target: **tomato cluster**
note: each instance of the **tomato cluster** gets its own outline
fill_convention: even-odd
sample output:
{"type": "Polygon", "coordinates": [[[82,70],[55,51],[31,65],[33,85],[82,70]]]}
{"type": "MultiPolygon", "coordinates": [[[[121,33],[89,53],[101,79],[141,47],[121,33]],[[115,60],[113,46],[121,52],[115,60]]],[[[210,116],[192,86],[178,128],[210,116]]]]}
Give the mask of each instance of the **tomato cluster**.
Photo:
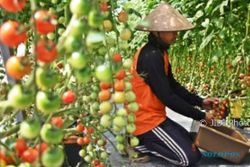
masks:
{"type": "MultiPolygon", "coordinates": [[[[118,39],[126,43],[131,39],[132,33],[127,24],[129,16],[125,9],[113,16],[116,6],[110,1],[72,0],[62,11],[60,8],[64,2],[53,0],[52,4],[59,4],[55,10],[49,7],[51,3],[30,0],[32,14],[28,24],[20,21],[11,20],[4,22],[0,29],[0,39],[2,43],[14,50],[23,42],[26,46],[25,54],[20,57],[15,55],[8,59],[6,66],[8,75],[19,82],[10,88],[7,101],[11,109],[22,111],[27,118],[17,128],[18,137],[15,141],[15,151],[9,155],[8,151],[0,153],[0,166],[3,163],[20,165],[18,163],[34,165],[38,164],[46,167],[55,166],[61,166],[64,160],[64,152],[60,145],[70,140],[82,146],[79,155],[93,167],[103,167],[107,164],[108,155],[106,151],[106,140],[102,135],[109,127],[118,136],[116,142],[117,149],[121,152],[126,152],[127,146],[123,134],[131,137],[129,144],[133,147],[138,145],[138,139],[132,135],[135,130],[135,113],[139,108],[129,80],[129,71],[131,64],[131,60],[122,58],[128,53],[108,44],[105,32],[114,31],[118,39]],[[77,126],[73,129],[65,130],[65,128],[72,128],[72,123],[77,119],[77,126]],[[90,94],[86,101],[81,97],[90,94]],[[117,25],[123,25],[118,31],[117,25]],[[67,136],[75,136],[75,140],[67,136]],[[44,9],[39,9],[40,5],[44,9]]],[[[27,0],[0,0],[0,6],[7,11],[16,13],[24,9],[27,0]]]]}
{"type": "Polygon", "coordinates": [[[209,111],[212,115],[213,113],[214,118],[220,120],[224,119],[227,115],[229,103],[228,99],[224,99],[226,100],[221,100],[221,101],[213,105],[212,109],[213,107],[213,109],[209,111]]]}

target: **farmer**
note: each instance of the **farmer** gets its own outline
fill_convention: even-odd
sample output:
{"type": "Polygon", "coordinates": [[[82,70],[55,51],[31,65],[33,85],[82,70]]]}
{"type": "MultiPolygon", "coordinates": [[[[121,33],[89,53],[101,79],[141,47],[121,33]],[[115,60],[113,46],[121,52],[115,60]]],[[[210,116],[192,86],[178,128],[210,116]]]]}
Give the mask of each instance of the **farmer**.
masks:
{"type": "Polygon", "coordinates": [[[178,113],[196,120],[205,120],[209,123],[214,118],[211,114],[203,112],[193,106],[198,106],[207,109],[211,107],[213,103],[217,102],[217,98],[209,98],[203,99],[196,95],[189,92],[174,79],[171,68],[167,51],[171,44],[176,40],[177,32],[192,29],[194,26],[186,20],[187,19],[169,5],[165,3],[161,3],[158,7],[143,20],[136,28],[138,30],[150,32],[147,44],[140,49],[135,56],[131,70],[132,76],[131,82],[135,93],[137,97],[137,102],[140,106],[139,111],[136,112],[136,130],[134,133],[139,139],[140,143],[135,149],[142,153],[149,153],[162,158],[173,164],[180,166],[189,166],[194,164],[200,160],[201,154],[198,149],[194,146],[190,135],[184,128],[172,120],[168,118],[165,109],[166,106],[178,113]]]}

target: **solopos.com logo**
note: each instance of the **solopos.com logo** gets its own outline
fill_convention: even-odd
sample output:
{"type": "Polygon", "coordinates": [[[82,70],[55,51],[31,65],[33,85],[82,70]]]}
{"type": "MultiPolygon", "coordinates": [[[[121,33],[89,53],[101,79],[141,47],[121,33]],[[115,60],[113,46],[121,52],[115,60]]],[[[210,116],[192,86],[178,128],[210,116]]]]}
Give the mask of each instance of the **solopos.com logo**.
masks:
{"type": "Polygon", "coordinates": [[[238,152],[202,152],[202,155],[205,157],[211,158],[218,157],[239,157],[240,155],[240,153],[238,152]]]}

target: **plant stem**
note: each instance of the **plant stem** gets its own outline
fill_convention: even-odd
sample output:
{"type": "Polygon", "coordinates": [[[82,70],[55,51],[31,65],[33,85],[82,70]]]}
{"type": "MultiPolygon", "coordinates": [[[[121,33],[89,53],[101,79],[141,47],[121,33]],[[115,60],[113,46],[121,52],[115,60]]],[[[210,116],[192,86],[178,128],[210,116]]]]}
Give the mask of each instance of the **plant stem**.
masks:
{"type": "Polygon", "coordinates": [[[3,132],[0,133],[0,139],[5,138],[17,132],[18,132],[19,128],[20,125],[17,125],[13,127],[7,131],[3,132]]]}

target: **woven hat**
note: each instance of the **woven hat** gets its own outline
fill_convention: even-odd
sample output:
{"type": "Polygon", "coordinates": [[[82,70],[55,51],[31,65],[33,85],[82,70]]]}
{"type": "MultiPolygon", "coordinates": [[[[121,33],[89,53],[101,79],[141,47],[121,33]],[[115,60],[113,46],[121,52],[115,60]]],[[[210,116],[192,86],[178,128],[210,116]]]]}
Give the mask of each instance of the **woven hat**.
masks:
{"type": "Polygon", "coordinates": [[[139,23],[136,27],[137,30],[146,31],[177,31],[188,30],[194,28],[194,26],[183,16],[175,9],[168,4],[166,3],[162,3],[155,9],[139,23]]]}

